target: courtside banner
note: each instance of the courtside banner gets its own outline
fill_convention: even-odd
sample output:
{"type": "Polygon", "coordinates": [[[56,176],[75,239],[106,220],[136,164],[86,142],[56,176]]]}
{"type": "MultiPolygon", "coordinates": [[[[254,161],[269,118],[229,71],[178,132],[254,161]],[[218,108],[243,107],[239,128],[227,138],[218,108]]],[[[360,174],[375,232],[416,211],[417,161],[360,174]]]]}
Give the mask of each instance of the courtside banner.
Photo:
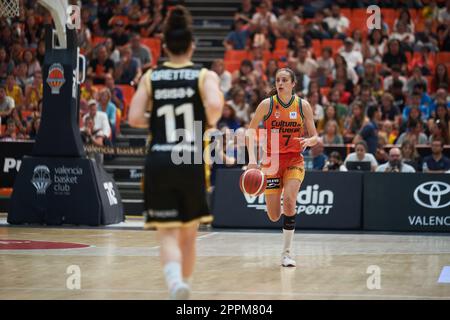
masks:
{"type": "MultiPolygon", "coordinates": [[[[297,229],[361,229],[362,191],[362,173],[354,172],[306,172],[306,176],[297,198],[297,229]]],[[[218,169],[213,199],[214,227],[247,228],[280,228],[282,224],[282,219],[276,223],[271,222],[267,216],[264,194],[258,197],[245,196],[239,189],[239,178],[243,171],[236,169],[218,169]]]]}
{"type": "Polygon", "coordinates": [[[14,141],[10,142],[4,141],[6,142],[0,142],[0,188],[13,188],[15,178],[20,168],[23,156],[31,154],[33,148],[34,142],[20,141],[14,141]]]}
{"type": "Polygon", "coordinates": [[[364,176],[364,229],[370,230],[391,231],[429,231],[450,232],[450,174],[433,174],[417,173],[413,174],[403,173],[371,173],[364,176]]]}

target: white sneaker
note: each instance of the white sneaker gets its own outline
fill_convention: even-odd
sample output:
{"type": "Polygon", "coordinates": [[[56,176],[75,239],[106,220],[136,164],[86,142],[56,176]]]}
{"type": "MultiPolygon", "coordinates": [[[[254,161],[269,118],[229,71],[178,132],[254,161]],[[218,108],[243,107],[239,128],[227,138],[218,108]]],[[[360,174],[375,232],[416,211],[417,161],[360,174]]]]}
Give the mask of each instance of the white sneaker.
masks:
{"type": "Polygon", "coordinates": [[[188,285],[183,282],[182,282],[177,285],[174,286],[170,291],[170,300],[188,300],[190,295],[190,289],[188,285]]]}
{"type": "Polygon", "coordinates": [[[296,261],[289,256],[289,255],[286,254],[282,257],[281,262],[281,266],[286,267],[296,267],[296,261]]]}

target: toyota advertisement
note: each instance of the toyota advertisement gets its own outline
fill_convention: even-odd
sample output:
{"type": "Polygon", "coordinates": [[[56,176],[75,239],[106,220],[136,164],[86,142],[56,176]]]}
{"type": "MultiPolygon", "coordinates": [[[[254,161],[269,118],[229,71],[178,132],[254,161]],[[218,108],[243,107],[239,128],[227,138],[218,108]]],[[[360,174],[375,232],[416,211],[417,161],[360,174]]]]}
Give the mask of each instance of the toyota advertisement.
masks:
{"type": "Polygon", "coordinates": [[[396,231],[439,231],[446,232],[450,231],[450,175],[446,174],[407,174],[395,173],[389,174],[385,173],[381,174],[374,173],[365,175],[364,180],[364,229],[371,230],[396,231]],[[379,187],[386,186],[385,188],[379,187]]]}
{"type": "MultiPolygon", "coordinates": [[[[332,174],[324,172],[307,172],[305,179],[297,196],[297,229],[360,229],[362,212],[362,184],[363,174],[358,172],[348,173],[337,172],[332,174]]],[[[238,169],[218,169],[213,199],[214,227],[241,228],[281,228],[282,218],[276,223],[271,222],[267,217],[265,200],[264,195],[253,197],[244,195],[238,186],[239,178],[243,171],[238,169]]]]}

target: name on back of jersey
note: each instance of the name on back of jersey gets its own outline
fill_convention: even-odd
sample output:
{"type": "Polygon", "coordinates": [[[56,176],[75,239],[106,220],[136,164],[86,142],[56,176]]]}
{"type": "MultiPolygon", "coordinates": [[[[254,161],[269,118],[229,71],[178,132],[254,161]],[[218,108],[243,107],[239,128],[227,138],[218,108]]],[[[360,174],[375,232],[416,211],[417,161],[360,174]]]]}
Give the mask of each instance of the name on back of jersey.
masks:
{"type": "Polygon", "coordinates": [[[164,69],[160,70],[156,70],[152,72],[151,79],[153,81],[160,81],[181,80],[194,80],[198,79],[200,74],[200,70],[190,69],[164,69]]]}
{"type": "Polygon", "coordinates": [[[195,91],[190,87],[186,87],[184,88],[180,88],[160,89],[156,89],[154,95],[154,99],[157,100],[178,99],[191,98],[195,93],[195,91]]]}

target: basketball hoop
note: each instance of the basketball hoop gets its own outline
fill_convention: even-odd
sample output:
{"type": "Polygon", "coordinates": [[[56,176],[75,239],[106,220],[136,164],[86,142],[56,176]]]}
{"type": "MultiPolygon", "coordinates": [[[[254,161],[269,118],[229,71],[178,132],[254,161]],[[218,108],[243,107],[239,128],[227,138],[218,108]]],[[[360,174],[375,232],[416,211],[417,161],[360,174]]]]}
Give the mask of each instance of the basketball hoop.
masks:
{"type": "Polygon", "coordinates": [[[16,17],[20,15],[19,4],[19,0],[0,0],[0,17],[6,17],[11,18],[16,17]]]}

